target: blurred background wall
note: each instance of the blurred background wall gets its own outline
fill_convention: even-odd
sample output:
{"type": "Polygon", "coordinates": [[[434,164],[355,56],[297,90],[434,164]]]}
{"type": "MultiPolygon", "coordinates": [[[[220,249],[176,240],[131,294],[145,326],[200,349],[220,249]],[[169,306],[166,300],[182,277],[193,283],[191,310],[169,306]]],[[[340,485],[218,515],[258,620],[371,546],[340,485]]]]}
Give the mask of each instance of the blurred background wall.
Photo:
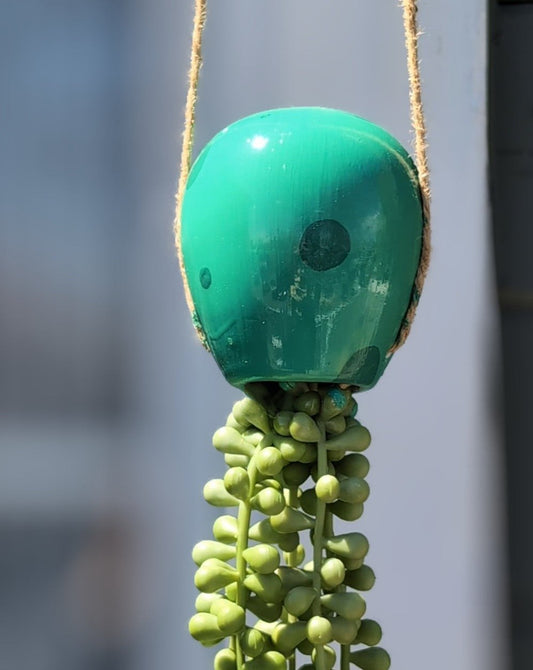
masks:
{"type": "MultiPolygon", "coordinates": [[[[186,309],[171,235],[193,2],[166,0],[4,0],[0,23],[0,178],[0,668],[28,670],[149,670],[211,666],[211,654],[189,639],[186,627],[194,602],[192,544],[208,536],[215,513],[201,500],[203,482],[222,473],[222,460],[210,446],[210,437],[237,397],[196,340],[186,309]]],[[[370,612],[382,622],[395,667],[416,670],[507,670],[504,560],[504,499],[499,417],[499,358],[487,191],[486,100],[487,19],[484,0],[450,0],[446,3],[421,2],[421,49],[434,195],[434,259],[413,333],[376,389],[360,398],[361,418],[372,431],[372,497],[360,526],[371,541],[370,562],[379,576],[369,599],[370,612]]],[[[294,104],[341,107],[381,124],[409,146],[408,93],[400,9],[388,0],[211,1],[198,112],[197,149],[229,122],[260,109],[294,104]]]]}

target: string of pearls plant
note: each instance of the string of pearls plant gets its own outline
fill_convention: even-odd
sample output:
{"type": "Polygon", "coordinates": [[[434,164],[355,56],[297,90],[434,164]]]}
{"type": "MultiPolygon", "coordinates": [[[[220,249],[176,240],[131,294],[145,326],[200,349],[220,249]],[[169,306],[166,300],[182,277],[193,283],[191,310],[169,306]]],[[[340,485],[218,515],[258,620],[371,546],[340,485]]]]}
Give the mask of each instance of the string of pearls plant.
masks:
{"type": "Polygon", "coordinates": [[[228,467],[222,479],[214,479],[206,483],[203,496],[212,506],[232,508],[235,512],[218,517],[213,526],[213,539],[199,542],[193,549],[193,559],[198,566],[194,582],[200,592],[189,628],[191,635],[205,646],[214,646],[229,638],[229,645],[216,654],[213,670],[332,670],[336,666],[342,670],[355,666],[363,670],[389,670],[390,656],[379,644],[382,632],[378,622],[364,618],[366,605],[361,593],[372,588],[376,575],[364,562],[369,546],[366,537],[358,532],[335,534],[334,518],[355,522],[361,515],[370,490],[365,478],[369,470],[369,461],[362,453],[370,444],[370,432],[355,418],[358,406],[352,395],[354,389],[328,384],[248,384],[246,397],[236,403],[224,426],[215,432],[212,445],[223,454],[228,467]],[[308,532],[313,559],[306,564],[302,533],[308,532]]]}

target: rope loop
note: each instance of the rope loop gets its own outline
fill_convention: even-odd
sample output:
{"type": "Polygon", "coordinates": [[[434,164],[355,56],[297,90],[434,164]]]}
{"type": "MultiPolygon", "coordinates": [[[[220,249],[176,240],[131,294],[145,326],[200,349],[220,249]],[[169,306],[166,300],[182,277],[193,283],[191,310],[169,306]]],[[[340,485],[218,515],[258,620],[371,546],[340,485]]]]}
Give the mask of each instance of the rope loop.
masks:
{"type": "Polygon", "coordinates": [[[206,337],[195,310],[185,270],[181,242],[181,210],[187,182],[191,168],[198,94],[199,76],[202,63],[202,42],[207,14],[207,0],[195,0],[194,19],[191,45],[190,66],[188,78],[189,82],[185,110],[185,117],[179,177],[176,200],[174,227],[175,244],[184,286],[186,303],[192,316],[194,327],[204,347],[208,348],[206,337]]]}
{"type": "Polygon", "coordinates": [[[420,64],[418,49],[418,41],[420,34],[417,19],[418,5],[416,0],[401,0],[403,16],[407,57],[407,64],[409,83],[409,94],[411,121],[414,132],[414,139],[415,161],[417,166],[423,214],[423,223],[421,253],[410,302],[395,343],[388,352],[389,357],[404,344],[410,332],[429,267],[431,250],[430,200],[431,202],[430,175],[427,153],[427,132],[422,100],[420,64]]]}
{"type": "MultiPolygon", "coordinates": [[[[414,131],[415,162],[417,166],[423,212],[423,224],[421,254],[409,306],[405,315],[396,340],[387,355],[390,356],[404,344],[409,334],[414,318],[429,266],[431,249],[430,204],[431,199],[429,169],[427,154],[427,133],[422,101],[420,65],[418,50],[418,41],[420,34],[417,18],[418,8],[417,0],[400,0],[403,12],[403,18],[407,56],[411,124],[414,131]]],[[[191,169],[199,78],[202,61],[202,41],[207,13],[207,0],[195,0],[188,89],[185,110],[185,118],[174,224],[175,242],[184,285],[186,302],[191,313],[196,331],[203,345],[207,348],[207,340],[195,310],[185,271],[181,245],[181,209],[187,181],[191,169]]]]}

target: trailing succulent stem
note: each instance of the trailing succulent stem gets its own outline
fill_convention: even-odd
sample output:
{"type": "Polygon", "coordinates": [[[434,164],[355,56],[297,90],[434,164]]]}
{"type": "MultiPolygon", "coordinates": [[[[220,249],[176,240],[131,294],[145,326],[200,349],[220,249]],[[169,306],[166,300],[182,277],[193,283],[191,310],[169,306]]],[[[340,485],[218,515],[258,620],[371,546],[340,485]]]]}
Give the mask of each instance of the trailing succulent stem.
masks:
{"type": "Polygon", "coordinates": [[[371,589],[375,580],[373,570],[363,562],[369,547],[365,536],[357,532],[334,534],[334,517],[351,522],[359,518],[370,490],[365,480],[370,465],[362,452],[370,445],[370,434],[355,417],[358,408],[350,390],[327,384],[251,384],[246,389],[248,396],[236,403],[224,426],[215,432],[212,445],[223,454],[228,467],[223,478],[209,481],[204,488],[204,498],[214,506],[232,508],[234,513],[220,516],[213,525],[213,539],[200,542],[193,548],[193,558],[198,566],[194,582],[201,593],[196,600],[197,613],[189,621],[190,634],[207,647],[216,645],[229,637],[229,646],[217,652],[213,670],[334,670],[339,655],[338,669],[388,670],[391,661],[386,651],[378,646],[382,630],[377,622],[364,618],[366,604],[359,592],[371,589]],[[308,532],[313,558],[306,564],[302,534],[308,532]]]}

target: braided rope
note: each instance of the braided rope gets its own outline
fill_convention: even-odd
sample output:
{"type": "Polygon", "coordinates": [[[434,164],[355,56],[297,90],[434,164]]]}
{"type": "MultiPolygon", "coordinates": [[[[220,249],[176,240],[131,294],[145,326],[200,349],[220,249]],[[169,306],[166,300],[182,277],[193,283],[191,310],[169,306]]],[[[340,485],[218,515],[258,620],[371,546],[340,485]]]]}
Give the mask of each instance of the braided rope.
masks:
{"type": "Polygon", "coordinates": [[[409,82],[409,93],[411,116],[411,121],[415,135],[414,147],[415,151],[415,158],[418,172],[423,210],[423,223],[421,255],[410,302],[395,343],[388,352],[389,356],[399,349],[405,342],[410,332],[429,266],[431,249],[430,206],[430,177],[427,153],[427,133],[422,101],[420,65],[418,53],[418,39],[420,34],[417,19],[417,0],[401,0],[403,12],[409,82]]]}
{"type": "Polygon", "coordinates": [[[192,162],[192,158],[196,112],[196,107],[198,96],[199,75],[202,63],[202,40],[207,14],[207,0],[195,0],[194,18],[191,47],[190,66],[188,78],[189,82],[185,110],[185,116],[179,178],[176,197],[176,204],[174,226],[175,245],[177,250],[181,274],[183,279],[186,302],[192,317],[198,335],[203,345],[207,347],[206,336],[197,318],[185,270],[181,242],[181,213],[183,200],[192,162]]]}

